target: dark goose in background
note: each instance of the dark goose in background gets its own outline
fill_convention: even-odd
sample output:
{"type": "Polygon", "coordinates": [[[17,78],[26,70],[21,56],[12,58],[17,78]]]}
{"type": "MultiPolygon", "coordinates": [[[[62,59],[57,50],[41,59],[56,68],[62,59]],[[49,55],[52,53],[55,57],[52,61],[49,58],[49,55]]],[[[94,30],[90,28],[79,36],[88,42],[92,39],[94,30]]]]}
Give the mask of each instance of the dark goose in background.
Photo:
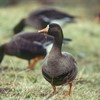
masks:
{"type": "Polygon", "coordinates": [[[45,79],[51,84],[53,88],[53,92],[57,91],[56,90],[56,86],[62,85],[65,84],[69,84],[70,88],[69,87],[69,92],[65,95],[70,95],[71,93],[72,83],[75,78],[77,74],[77,66],[76,66],[77,64],[74,58],[70,53],[66,52],[61,52],[62,50],[63,34],[61,27],[57,24],[50,24],[49,27],[49,29],[45,29],[38,31],[41,32],[46,32],[47,30],[47,34],[48,34],[54,37],[53,45],[51,50],[47,56],[46,57],[44,61],[44,63],[42,67],[42,73],[45,79]]]}
{"type": "Polygon", "coordinates": [[[24,29],[25,26],[29,26],[33,27],[37,29],[40,29],[45,28],[48,24],[52,23],[56,23],[62,26],[68,23],[73,22],[74,22],[74,20],[76,17],[60,11],[55,9],[46,9],[44,10],[37,10],[32,12],[28,15],[29,16],[20,20],[20,21],[13,29],[14,34],[16,34],[20,32],[24,29]]]}
{"type": "MultiPolygon", "coordinates": [[[[37,32],[23,32],[19,34],[16,34],[9,42],[4,44],[0,46],[0,63],[1,63],[4,57],[4,55],[16,56],[17,57],[28,60],[29,64],[29,68],[32,69],[33,69],[33,68],[37,62],[45,57],[47,53],[47,52],[51,51],[49,49],[52,47],[53,37],[52,37],[48,35],[45,40],[45,35],[37,32]]],[[[65,38],[64,41],[65,44],[66,42],[69,43],[67,42],[72,40],[71,39],[65,38]]]]}

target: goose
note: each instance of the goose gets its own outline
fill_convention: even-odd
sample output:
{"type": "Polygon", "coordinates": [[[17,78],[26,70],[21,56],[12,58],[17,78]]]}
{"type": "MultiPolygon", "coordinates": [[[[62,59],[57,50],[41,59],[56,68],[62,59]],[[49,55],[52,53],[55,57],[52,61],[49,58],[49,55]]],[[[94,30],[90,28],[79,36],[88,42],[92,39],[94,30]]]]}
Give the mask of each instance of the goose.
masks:
{"type": "Polygon", "coordinates": [[[53,93],[57,92],[56,91],[56,86],[67,84],[69,84],[69,89],[68,93],[65,94],[68,96],[70,96],[71,93],[73,80],[75,79],[78,72],[77,67],[77,63],[75,59],[72,55],[73,54],[71,54],[67,52],[62,52],[62,48],[63,36],[63,32],[61,28],[58,24],[54,23],[53,23],[49,25],[49,28],[46,28],[38,31],[42,34],[43,33],[44,33],[54,37],[53,44],[53,45],[49,53],[45,58],[44,62],[42,66],[42,73],[44,78],[51,84],[53,89],[53,93]]]}
{"type": "MultiPolygon", "coordinates": [[[[26,60],[28,61],[29,68],[32,69],[33,69],[35,65],[38,61],[43,59],[50,50],[52,46],[53,38],[52,36],[47,36],[46,40],[45,38],[45,35],[43,34],[38,33],[40,32],[22,32],[19,34],[14,35],[12,39],[8,42],[1,45],[0,46],[0,63],[1,63],[5,55],[15,56],[26,60]]],[[[69,43],[67,42],[72,40],[69,38],[65,38],[64,41],[64,43],[69,43]]]]}
{"type": "Polygon", "coordinates": [[[16,34],[22,31],[26,26],[30,26],[36,28],[36,29],[40,29],[45,28],[48,24],[52,23],[56,23],[62,26],[63,26],[68,23],[75,22],[74,19],[77,17],[72,15],[71,15],[61,11],[54,9],[41,9],[43,10],[39,10],[33,11],[30,13],[29,14],[26,18],[22,18],[18,24],[16,25],[15,26],[13,29],[14,34],[16,34]]]}

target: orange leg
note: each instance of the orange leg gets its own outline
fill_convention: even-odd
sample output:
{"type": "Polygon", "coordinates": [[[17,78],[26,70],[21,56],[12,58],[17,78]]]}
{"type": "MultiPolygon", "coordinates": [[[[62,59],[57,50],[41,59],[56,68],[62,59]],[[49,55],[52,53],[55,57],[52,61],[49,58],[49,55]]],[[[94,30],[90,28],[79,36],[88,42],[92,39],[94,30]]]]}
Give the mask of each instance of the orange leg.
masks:
{"type": "Polygon", "coordinates": [[[56,91],[56,86],[52,85],[53,91],[54,94],[56,91]]]}
{"type": "Polygon", "coordinates": [[[41,56],[37,57],[29,61],[29,69],[32,69],[30,70],[34,69],[35,66],[38,61],[43,59],[44,57],[45,56],[41,56]]]}
{"type": "Polygon", "coordinates": [[[67,94],[66,95],[66,96],[70,96],[72,88],[72,83],[69,83],[69,90],[67,94]]]}
{"type": "Polygon", "coordinates": [[[35,59],[33,59],[29,61],[29,69],[32,70],[35,65],[35,59]]]}

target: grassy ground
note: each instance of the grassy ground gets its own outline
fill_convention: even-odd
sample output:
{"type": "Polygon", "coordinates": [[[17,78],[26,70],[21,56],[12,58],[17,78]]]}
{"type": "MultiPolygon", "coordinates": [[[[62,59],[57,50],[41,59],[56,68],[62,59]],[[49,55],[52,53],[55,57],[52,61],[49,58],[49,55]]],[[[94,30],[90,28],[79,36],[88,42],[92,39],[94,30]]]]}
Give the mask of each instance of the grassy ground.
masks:
{"type": "MultiPolygon", "coordinates": [[[[74,40],[68,45],[64,45],[63,50],[72,53],[76,58],[78,63],[78,67],[79,71],[76,79],[74,82],[72,94],[69,98],[65,96],[66,91],[68,91],[68,86],[65,86],[63,90],[61,91],[60,92],[60,87],[57,88],[58,94],[57,94],[49,99],[52,100],[100,100],[100,43],[100,24],[95,23],[91,21],[84,18],[79,20],[78,21],[78,22],[73,24],[67,25],[63,28],[64,34],[66,37],[70,37],[74,40]]],[[[41,66],[43,62],[44,61],[42,61],[38,63],[33,71],[29,71],[27,68],[27,62],[18,58],[9,56],[5,56],[5,57],[0,67],[0,100],[45,100],[45,98],[49,95],[52,90],[51,86],[43,77],[41,73],[41,66]],[[8,67],[3,67],[6,66],[8,67]]],[[[13,6],[15,7],[0,8],[0,44],[2,44],[8,41],[12,38],[13,34],[12,29],[15,24],[24,16],[33,9],[35,10],[36,9],[42,5],[32,4],[24,4],[26,5],[13,6]]],[[[85,12],[84,11],[81,7],[79,11],[79,9],[75,8],[73,12],[73,8],[70,9],[66,7],[57,7],[56,5],[56,8],[60,9],[60,10],[68,12],[79,15],[84,15],[81,11],[85,12]]],[[[27,31],[31,31],[33,30],[28,28],[24,30],[27,31]]]]}

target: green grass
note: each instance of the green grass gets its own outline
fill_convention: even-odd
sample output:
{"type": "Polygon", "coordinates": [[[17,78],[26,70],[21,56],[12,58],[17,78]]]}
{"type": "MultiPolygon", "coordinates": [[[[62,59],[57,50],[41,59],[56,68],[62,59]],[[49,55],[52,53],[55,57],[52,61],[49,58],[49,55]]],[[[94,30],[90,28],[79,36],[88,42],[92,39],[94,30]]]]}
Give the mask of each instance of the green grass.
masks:
{"type": "MultiPolygon", "coordinates": [[[[63,28],[64,34],[67,38],[68,37],[72,38],[73,41],[69,44],[63,46],[63,50],[69,52],[73,54],[77,60],[78,64],[78,69],[79,69],[77,77],[75,81],[74,81],[72,94],[69,98],[65,96],[66,91],[68,91],[68,86],[64,86],[64,89],[60,91],[60,87],[57,88],[58,94],[57,94],[50,98],[50,100],[100,100],[100,24],[95,23],[91,20],[88,20],[84,18],[79,20],[77,21],[79,22],[72,24],[67,25],[63,28]]],[[[29,71],[26,66],[28,66],[27,61],[14,57],[9,56],[5,56],[5,57],[0,67],[0,100],[43,100],[49,95],[52,90],[51,86],[43,77],[41,73],[41,66],[43,62],[44,61],[42,61],[38,63],[33,71],[29,71]],[[7,69],[3,69],[5,65],[6,67],[7,65],[7,69]]],[[[17,6],[12,7],[0,8],[0,44],[2,44],[8,41],[12,38],[13,34],[12,29],[15,24],[23,17],[27,15],[27,13],[38,8],[44,6],[37,4],[26,4],[22,4],[17,6]]],[[[71,13],[74,12],[74,14],[80,15],[82,12],[77,9],[70,8],[72,9],[57,6],[55,7],[63,11],[66,9],[66,12],[70,11],[71,13]]],[[[24,30],[27,31],[32,31],[32,28],[28,28],[24,30]]]]}

